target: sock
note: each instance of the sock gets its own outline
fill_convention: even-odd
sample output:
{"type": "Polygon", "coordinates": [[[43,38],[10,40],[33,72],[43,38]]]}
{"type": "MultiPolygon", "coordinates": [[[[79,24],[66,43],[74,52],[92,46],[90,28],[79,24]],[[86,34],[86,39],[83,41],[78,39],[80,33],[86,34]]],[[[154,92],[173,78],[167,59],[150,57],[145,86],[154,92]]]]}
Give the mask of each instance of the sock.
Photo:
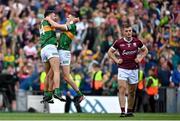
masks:
{"type": "Polygon", "coordinates": [[[52,96],[52,91],[44,91],[44,96],[52,96]]]}
{"type": "Polygon", "coordinates": [[[58,95],[61,95],[61,91],[60,88],[55,88],[54,93],[58,95]]]}
{"type": "Polygon", "coordinates": [[[82,92],[80,91],[75,92],[78,94],[76,95],[83,96],[82,92]]]}
{"type": "Polygon", "coordinates": [[[125,113],[125,108],[123,107],[121,107],[121,113],[125,113]]]}

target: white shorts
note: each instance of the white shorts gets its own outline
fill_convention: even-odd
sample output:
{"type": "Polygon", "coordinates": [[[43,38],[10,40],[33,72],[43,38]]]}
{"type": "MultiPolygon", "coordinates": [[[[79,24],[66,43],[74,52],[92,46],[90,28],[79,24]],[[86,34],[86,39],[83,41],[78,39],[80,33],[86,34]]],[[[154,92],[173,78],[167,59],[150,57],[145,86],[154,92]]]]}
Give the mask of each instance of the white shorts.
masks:
{"type": "Polygon", "coordinates": [[[120,68],[118,68],[118,80],[121,80],[128,81],[129,84],[137,84],[138,82],[138,69],[132,70],[120,68]]]}
{"type": "Polygon", "coordinates": [[[71,52],[67,50],[58,50],[59,54],[60,61],[60,65],[63,65],[61,66],[66,65],[70,65],[71,59],[71,52]]]}
{"type": "Polygon", "coordinates": [[[57,48],[55,45],[47,45],[41,49],[41,56],[42,62],[47,62],[50,58],[54,57],[58,57],[59,59],[59,56],[57,48]]]}

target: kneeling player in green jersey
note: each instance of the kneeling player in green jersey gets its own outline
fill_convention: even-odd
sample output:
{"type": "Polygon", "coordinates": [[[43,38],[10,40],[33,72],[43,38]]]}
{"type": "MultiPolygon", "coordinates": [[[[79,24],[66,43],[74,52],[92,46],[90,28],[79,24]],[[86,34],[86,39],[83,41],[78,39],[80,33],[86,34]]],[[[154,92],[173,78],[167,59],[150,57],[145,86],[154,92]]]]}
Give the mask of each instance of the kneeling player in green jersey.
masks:
{"type": "MultiPolygon", "coordinates": [[[[80,91],[77,86],[74,82],[72,76],[71,78],[70,70],[70,66],[71,56],[70,49],[71,43],[74,38],[74,36],[76,32],[76,25],[72,22],[77,22],[80,20],[77,18],[75,18],[71,15],[69,15],[67,19],[67,23],[65,23],[69,25],[67,26],[69,31],[64,31],[61,33],[60,38],[58,42],[58,49],[60,60],[60,64],[62,68],[63,75],[64,81],[65,79],[67,83],[71,85],[71,86],[77,93],[76,100],[74,100],[75,104],[79,104],[84,98],[84,96],[80,91]]],[[[49,17],[47,17],[46,20],[48,20],[51,25],[55,26],[59,26],[59,24],[55,22],[49,17]]]]}
{"type": "MultiPolygon", "coordinates": [[[[59,60],[59,56],[58,51],[56,46],[57,44],[56,34],[54,30],[55,30],[53,26],[46,20],[43,19],[41,22],[40,27],[40,38],[41,50],[41,54],[42,62],[46,63],[45,64],[45,68],[46,76],[45,83],[44,96],[42,101],[40,102],[51,102],[50,100],[52,99],[53,93],[54,91],[54,95],[63,101],[65,100],[61,97],[61,94],[59,90],[60,82],[60,71],[59,66],[60,64],[59,60]],[[52,71],[51,73],[53,73],[53,76],[50,78],[50,70],[52,71]],[[53,81],[54,86],[53,88],[50,82],[51,81],[53,81]]],[[[47,16],[54,20],[56,17],[55,12],[52,10],[47,10],[44,15],[46,18],[47,16]]],[[[67,25],[65,24],[63,25],[59,25],[59,27],[57,27],[61,29],[62,30],[67,30],[67,25]]]]}

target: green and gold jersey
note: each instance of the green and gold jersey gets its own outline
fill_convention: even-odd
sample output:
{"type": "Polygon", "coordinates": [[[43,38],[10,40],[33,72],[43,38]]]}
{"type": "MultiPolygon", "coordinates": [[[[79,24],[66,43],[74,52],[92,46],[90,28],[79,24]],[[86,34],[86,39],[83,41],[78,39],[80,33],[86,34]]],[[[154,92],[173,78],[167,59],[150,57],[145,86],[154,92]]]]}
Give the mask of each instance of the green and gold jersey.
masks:
{"type": "Polygon", "coordinates": [[[49,22],[45,20],[44,19],[41,23],[40,28],[40,40],[41,48],[45,47],[45,46],[50,44],[55,45],[57,44],[56,37],[55,27],[54,29],[49,22]]]}
{"type": "Polygon", "coordinates": [[[60,38],[58,42],[58,50],[61,50],[59,49],[64,50],[70,50],[71,43],[74,38],[74,36],[76,32],[76,25],[74,24],[70,24],[68,27],[69,31],[63,31],[65,32],[61,33],[60,38]]]}

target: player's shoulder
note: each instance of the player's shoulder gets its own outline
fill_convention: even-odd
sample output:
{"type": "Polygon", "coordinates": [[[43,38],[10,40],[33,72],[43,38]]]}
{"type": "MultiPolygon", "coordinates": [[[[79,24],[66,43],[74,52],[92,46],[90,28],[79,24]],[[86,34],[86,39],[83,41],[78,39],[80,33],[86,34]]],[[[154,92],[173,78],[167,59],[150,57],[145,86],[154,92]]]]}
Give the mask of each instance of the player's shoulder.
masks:
{"type": "Polygon", "coordinates": [[[117,43],[121,43],[125,40],[122,38],[120,38],[114,41],[117,43]]]}
{"type": "Polygon", "coordinates": [[[124,38],[122,37],[120,38],[119,39],[120,42],[124,41],[124,38]]]}
{"type": "Polygon", "coordinates": [[[42,20],[41,24],[42,23],[44,25],[50,25],[50,23],[46,20],[42,20]]]}
{"type": "Polygon", "coordinates": [[[137,42],[141,42],[141,40],[139,38],[135,37],[133,37],[133,41],[137,42]]]}

